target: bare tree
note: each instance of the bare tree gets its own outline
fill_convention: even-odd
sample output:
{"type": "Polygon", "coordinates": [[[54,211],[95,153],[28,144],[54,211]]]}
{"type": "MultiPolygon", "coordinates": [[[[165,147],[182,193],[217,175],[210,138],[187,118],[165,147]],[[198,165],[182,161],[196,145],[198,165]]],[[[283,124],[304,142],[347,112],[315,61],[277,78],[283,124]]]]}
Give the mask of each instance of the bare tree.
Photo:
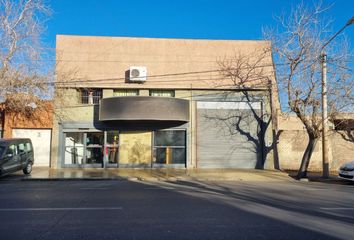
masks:
{"type": "Polygon", "coordinates": [[[250,111],[239,111],[231,112],[226,116],[214,116],[212,120],[220,124],[226,125],[229,130],[229,135],[239,134],[247,139],[252,145],[259,156],[259,160],[257,161],[256,168],[263,168],[268,154],[274,149],[274,166],[277,170],[279,167],[277,151],[277,142],[281,132],[276,128],[276,114],[277,102],[274,95],[277,95],[270,47],[264,47],[248,53],[237,52],[230,58],[222,60],[218,62],[221,75],[225,78],[231,80],[234,89],[239,91],[241,95],[240,100],[246,102],[250,111]],[[266,131],[271,125],[273,120],[273,140],[271,145],[267,145],[265,141],[265,135],[266,131]],[[261,111],[254,107],[253,102],[273,102],[270,105],[271,109],[261,111]],[[257,123],[257,129],[255,134],[248,127],[253,120],[257,123]],[[255,90],[261,90],[261,94],[250,91],[250,89],[255,90]]]}
{"type": "MultiPolygon", "coordinates": [[[[287,99],[288,107],[286,109],[296,114],[305,127],[309,139],[307,147],[304,152],[299,170],[297,176],[299,178],[306,176],[307,169],[314,149],[321,135],[322,127],[320,114],[321,110],[321,72],[319,58],[323,45],[329,38],[333,34],[331,30],[331,21],[327,20],[323,17],[328,11],[329,7],[323,7],[321,3],[311,6],[306,6],[303,2],[293,9],[287,17],[283,16],[277,17],[278,24],[277,28],[264,30],[264,34],[265,38],[271,40],[273,44],[273,51],[277,67],[277,77],[281,99],[287,99]]],[[[350,55],[347,45],[342,37],[341,43],[333,42],[327,46],[326,51],[330,57],[329,61],[328,92],[329,99],[328,103],[329,109],[329,116],[332,117],[339,111],[349,111],[353,109],[353,76],[348,71],[348,62],[350,55]]]]}
{"type": "Polygon", "coordinates": [[[5,112],[18,113],[28,116],[32,114],[34,109],[44,108],[49,105],[41,100],[49,98],[52,92],[52,88],[48,81],[52,80],[49,67],[45,67],[46,63],[43,59],[47,53],[44,48],[41,39],[44,29],[44,22],[51,11],[47,5],[41,0],[0,0],[0,98],[3,117],[5,112]]]}

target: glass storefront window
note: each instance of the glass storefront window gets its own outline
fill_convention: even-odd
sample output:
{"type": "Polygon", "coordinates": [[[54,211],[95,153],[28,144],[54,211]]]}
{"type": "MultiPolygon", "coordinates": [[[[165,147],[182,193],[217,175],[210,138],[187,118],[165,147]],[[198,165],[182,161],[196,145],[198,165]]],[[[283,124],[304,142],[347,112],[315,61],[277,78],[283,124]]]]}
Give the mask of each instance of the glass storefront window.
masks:
{"type": "Polygon", "coordinates": [[[103,164],[103,156],[104,132],[66,132],[65,135],[65,147],[64,164],[67,165],[95,164],[103,164]]]}
{"type": "MultiPolygon", "coordinates": [[[[162,130],[153,132],[153,154],[151,154],[151,132],[146,132],[145,137],[139,136],[137,139],[133,138],[122,139],[122,148],[125,147],[128,155],[124,155],[120,148],[120,138],[126,135],[120,136],[120,131],[89,132],[91,131],[79,132],[64,132],[65,149],[64,158],[64,165],[92,165],[86,167],[117,167],[121,164],[125,164],[125,161],[133,161],[130,152],[136,154],[135,143],[134,148],[130,149],[127,144],[130,144],[137,140],[140,144],[141,137],[147,141],[144,146],[144,151],[149,153],[143,155],[147,160],[149,166],[151,166],[151,155],[153,155],[153,164],[173,164],[186,165],[186,131],[175,129],[173,130],[162,130]]],[[[141,161],[142,157],[140,156],[137,161],[141,161]]]]}
{"type": "Polygon", "coordinates": [[[118,145],[119,143],[119,131],[107,131],[107,144],[112,145],[118,145]]]}
{"type": "Polygon", "coordinates": [[[159,146],[185,146],[185,141],[186,137],[185,135],[185,131],[175,130],[169,130],[167,131],[156,131],[154,137],[154,145],[159,146]]]}
{"type": "Polygon", "coordinates": [[[119,162],[119,132],[117,131],[108,131],[107,134],[107,141],[108,159],[108,163],[111,164],[118,164],[119,162]]]}
{"type": "Polygon", "coordinates": [[[97,145],[102,146],[104,142],[104,133],[102,132],[90,132],[88,133],[87,134],[86,143],[88,147],[91,146],[95,146],[97,145]]]}
{"type": "Polygon", "coordinates": [[[182,130],[166,130],[164,131],[158,131],[154,132],[154,163],[159,164],[186,164],[186,131],[182,130]]]}
{"type": "Polygon", "coordinates": [[[86,163],[89,164],[102,164],[103,162],[103,152],[101,147],[97,147],[91,148],[88,147],[86,151],[86,163]]]}
{"type": "Polygon", "coordinates": [[[64,163],[67,164],[81,164],[83,163],[84,151],[84,133],[76,132],[72,132],[74,133],[66,133],[65,142],[65,158],[64,163]]]}
{"type": "Polygon", "coordinates": [[[159,147],[155,149],[156,158],[155,163],[162,164],[185,164],[185,160],[186,152],[185,148],[175,148],[163,147],[159,147]]]}
{"type": "Polygon", "coordinates": [[[86,142],[86,163],[89,164],[102,164],[103,162],[103,153],[104,137],[104,133],[102,132],[89,132],[87,133],[86,142]]]}

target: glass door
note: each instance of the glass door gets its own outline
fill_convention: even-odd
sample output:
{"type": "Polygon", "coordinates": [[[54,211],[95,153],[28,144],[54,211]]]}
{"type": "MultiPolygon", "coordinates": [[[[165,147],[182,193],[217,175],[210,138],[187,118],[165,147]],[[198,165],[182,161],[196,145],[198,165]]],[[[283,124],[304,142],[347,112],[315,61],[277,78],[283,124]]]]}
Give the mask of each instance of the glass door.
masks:
{"type": "Polygon", "coordinates": [[[107,131],[106,134],[105,157],[106,155],[106,167],[111,168],[117,168],[119,165],[119,131],[107,131]]]}
{"type": "Polygon", "coordinates": [[[85,165],[89,165],[86,167],[103,167],[103,155],[104,137],[104,133],[102,132],[88,132],[84,135],[86,135],[86,152],[85,165]]]}

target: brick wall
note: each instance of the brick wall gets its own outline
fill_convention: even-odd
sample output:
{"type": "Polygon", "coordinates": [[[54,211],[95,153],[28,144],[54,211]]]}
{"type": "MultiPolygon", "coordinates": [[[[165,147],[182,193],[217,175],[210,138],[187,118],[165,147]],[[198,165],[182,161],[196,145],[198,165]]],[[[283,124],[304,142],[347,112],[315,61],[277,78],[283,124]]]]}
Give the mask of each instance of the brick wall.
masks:
{"type": "Polygon", "coordinates": [[[36,129],[40,128],[45,129],[52,129],[53,123],[53,109],[52,104],[53,103],[49,102],[45,105],[47,105],[46,110],[39,110],[35,111],[34,116],[30,118],[28,118],[22,115],[10,113],[6,113],[5,115],[4,128],[4,132],[3,137],[6,138],[11,138],[12,136],[12,129],[17,128],[32,129],[32,128],[36,129]]]}

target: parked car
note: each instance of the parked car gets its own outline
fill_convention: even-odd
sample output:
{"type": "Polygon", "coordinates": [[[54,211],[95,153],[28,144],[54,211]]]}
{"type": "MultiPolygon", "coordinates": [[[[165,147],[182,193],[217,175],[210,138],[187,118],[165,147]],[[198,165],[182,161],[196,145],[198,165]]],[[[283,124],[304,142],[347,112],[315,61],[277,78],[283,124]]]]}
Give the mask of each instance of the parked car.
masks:
{"type": "Polygon", "coordinates": [[[24,174],[29,175],[32,171],[32,166],[34,162],[34,157],[33,146],[31,140],[27,138],[15,138],[13,139],[0,139],[0,176],[15,172],[21,170],[22,170],[24,174]]]}
{"type": "Polygon", "coordinates": [[[342,165],[339,170],[339,177],[343,179],[354,181],[354,162],[349,162],[342,165]]]}

